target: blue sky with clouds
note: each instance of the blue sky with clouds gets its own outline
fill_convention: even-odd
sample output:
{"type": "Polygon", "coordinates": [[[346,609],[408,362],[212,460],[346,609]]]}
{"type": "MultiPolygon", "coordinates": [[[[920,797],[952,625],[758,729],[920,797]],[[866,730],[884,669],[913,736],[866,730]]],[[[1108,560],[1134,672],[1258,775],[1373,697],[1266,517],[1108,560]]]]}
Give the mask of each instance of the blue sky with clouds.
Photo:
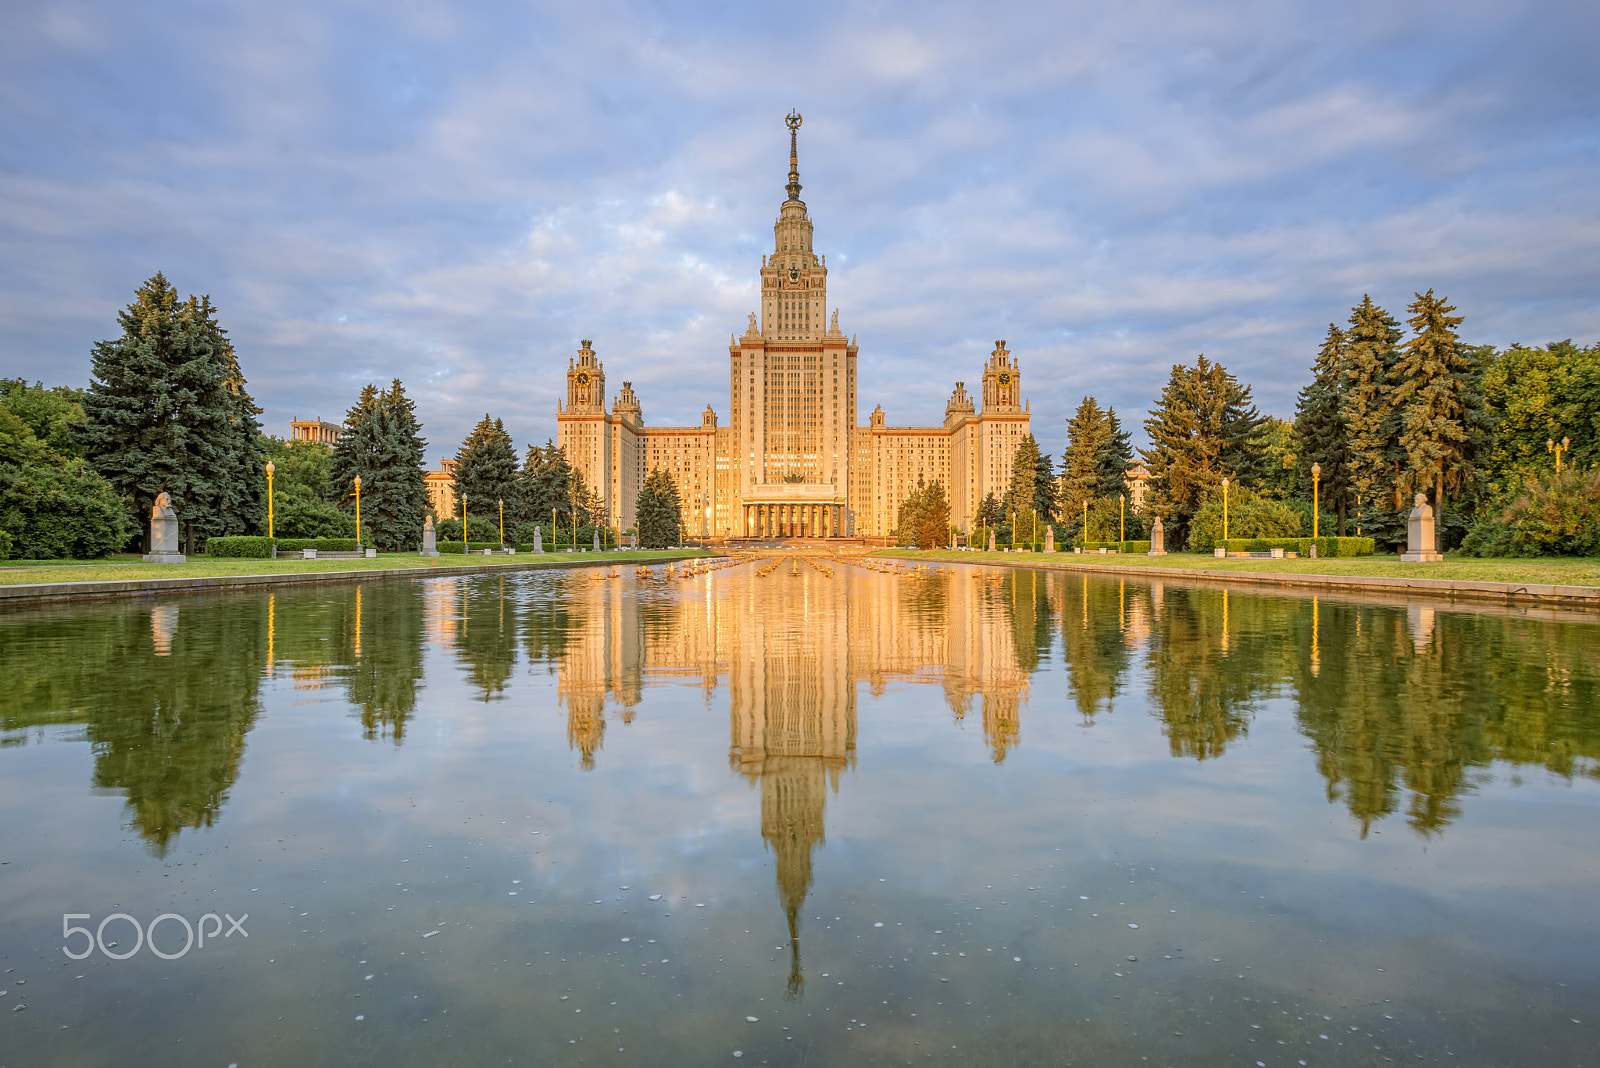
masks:
{"type": "Polygon", "coordinates": [[[401,377],[420,405],[433,459],[449,453],[486,410],[504,419],[520,446],[552,436],[562,373],[580,338],[594,338],[612,391],[632,379],[651,424],[694,423],[707,400],[726,418],[726,340],[747,321],[788,165],[783,113],[802,110],[801,174],[842,327],[862,345],[862,419],[880,401],[892,425],[936,424],[954,380],[972,381],[997,337],[1019,357],[1042,446],[1059,451],[1068,413],[1089,392],[1139,423],[1175,363],[1205,352],[1252,385],[1263,409],[1288,416],[1322,333],[1366,292],[1399,316],[1415,291],[1432,287],[1457,303],[1471,341],[1600,340],[1600,5],[1545,3],[706,4],[449,2],[22,2],[0,13],[0,374],[84,384],[92,342],[115,333],[115,313],[157,268],[182,292],[210,292],[275,434],[294,416],[339,418],[364,383],[401,377]]]}

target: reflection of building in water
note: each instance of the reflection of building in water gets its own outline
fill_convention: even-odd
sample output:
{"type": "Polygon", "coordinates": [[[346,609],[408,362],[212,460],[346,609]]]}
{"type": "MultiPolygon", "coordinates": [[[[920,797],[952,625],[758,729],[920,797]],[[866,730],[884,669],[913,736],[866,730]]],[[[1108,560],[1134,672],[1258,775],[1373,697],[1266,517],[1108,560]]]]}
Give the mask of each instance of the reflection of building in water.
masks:
{"type": "Polygon", "coordinates": [[[975,697],[981,702],[984,734],[997,762],[1020,738],[1020,707],[1028,692],[1028,671],[1018,658],[1018,618],[1031,626],[1047,585],[1042,576],[996,584],[990,576],[964,570],[889,579],[840,563],[832,576],[793,560],[761,578],[753,567],[687,581],[649,578],[646,585],[670,596],[641,596],[632,576],[598,581],[576,572],[557,593],[570,617],[558,654],[558,692],[567,712],[569,742],[585,768],[593,768],[603,740],[608,703],[630,720],[643,677],[696,679],[709,693],[725,677],[729,696],[730,766],[760,791],[761,833],[774,858],[778,891],[791,933],[791,992],[800,990],[799,917],[811,888],[814,850],[825,840],[824,817],[828,790],[838,791],[842,772],[855,763],[856,689],[863,680],[877,693],[896,680],[940,685],[959,719],[975,697]],[[1027,594],[1028,611],[1016,613],[1013,601],[1027,594]]]}

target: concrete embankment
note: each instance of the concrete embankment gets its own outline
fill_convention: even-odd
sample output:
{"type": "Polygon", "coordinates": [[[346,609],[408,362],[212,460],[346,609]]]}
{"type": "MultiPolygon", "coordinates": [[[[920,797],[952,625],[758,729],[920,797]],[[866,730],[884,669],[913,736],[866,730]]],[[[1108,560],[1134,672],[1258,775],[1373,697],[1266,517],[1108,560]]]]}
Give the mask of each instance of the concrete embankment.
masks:
{"type": "Polygon", "coordinates": [[[903,558],[959,563],[1133,577],[1146,581],[1240,585],[1409,598],[1415,597],[1512,606],[1571,609],[1600,613],[1600,587],[1396,576],[1351,576],[1307,573],[1262,572],[1082,562],[1076,559],[1029,559],[1026,553],[964,558],[964,553],[944,554],[903,558]]]}
{"type": "Polygon", "coordinates": [[[699,558],[695,554],[672,553],[647,556],[631,555],[624,559],[607,559],[602,555],[584,555],[571,559],[508,558],[506,562],[471,565],[360,569],[345,571],[319,571],[200,576],[157,577],[117,580],[0,585],[0,609],[38,604],[97,599],[155,597],[277,587],[465,575],[490,575],[514,571],[563,569],[606,566],[627,567],[699,558]]]}

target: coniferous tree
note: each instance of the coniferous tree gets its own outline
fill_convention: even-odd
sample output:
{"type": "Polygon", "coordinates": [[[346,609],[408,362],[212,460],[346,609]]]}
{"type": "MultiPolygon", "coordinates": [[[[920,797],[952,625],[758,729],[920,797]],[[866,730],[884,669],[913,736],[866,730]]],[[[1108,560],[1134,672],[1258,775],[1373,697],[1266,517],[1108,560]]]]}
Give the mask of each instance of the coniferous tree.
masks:
{"type": "Polygon", "coordinates": [[[1320,465],[1320,486],[1317,493],[1321,503],[1337,512],[1339,537],[1346,536],[1347,518],[1351,503],[1351,480],[1348,462],[1349,436],[1342,403],[1346,349],[1346,333],[1330,322],[1327,334],[1315,360],[1312,381],[1299,392],[1294,432],[1300,446],[1299,465],[1301,483],[1310,489],[1312,464],[1320,465]]]}
{"type": "Polygon", "coordinates": [[[681,503],[676,485],[666,470],[656,467],[647,477],[637,499],[636,512],[640,545],[645,548],[664,548],[678,543],[682,526],[681,503]]]}
{"type": "Polygon", "coordinates": [[[1107,407],[1105,414],[1107,432],[1104,442],[1097,456],[1095,466],[1100,479],[1098,495],[1105,496],[1119,495],[1126,492],[1128,471],[1133,459],[1130,433],[1124,430],[1113,407],[1107,407]]]}
{"type": "Polygon", "coordinates": [[[402,382],[396,377],[379,399],[386,417],[386,428],[393,465],[384,473],[392,498],[395,539],[404,544],[420,543],[423,527],[432,507],[425,479],[427,441],[421,437],[421,424],[416,415],[415,404],[405,392],[402,382]]]}
{"type": "Polygon", "coordinates": [[[1040,452],[1036,439],[1030,434],[1024,436],[1013,455],[1010,481],[1004,502],[1007,513],[1016,516],[1019,522],[1024,515],[1033,516],[1035,504],[1039,496],[1038,479],[1040,452]]]}
{"type": "Polygon", "coordinates": [[[1402,502],[1411,494],[1433,490],[1438,551],[1443,551],[1446,490],[1460,494],[1479,483],[1479,465],[1487,454],[1490,437],[1482,383],[1482,369],[1473,349],[1463,345],[1454,330],[1464,319],[1450,314],[1456,309],[1430,291],[1418,295],[1408,309],[1413,336],[1394,368],[1398,384],[1394,404],[1400,414],[1398,444],[1403,457],[1396,486],[1402,502]]]}
{"type": "Polygon", "coordinates": [[[572,488],[572,477],[574,470],[566,459],[564,451],[547,439],[545,447],[529,446],[519,478],[520,490],[525,505],[528,521],[542,525],[550,523],[553,514],[557,522],[569,521],[573,511],[572,488]]]}
{"type": "Polygon", "coordinates": [[[1397,343],[1403,334],[1396,320],[1364,294],[1363,301],[1352,310],[1346,344],[1342,382],[1341,413],[1348,435],[1347,461],[1352,492],[1359,498],[1367,533],[1391,537],[1404,526],[1397,480],[1402,456],[1399,444],[1400,414],[1396,408],[1396,367],[1399,357],[1397,343]]]}
{"type": "Polygon", "coordinates": [[[513,531],[524,515],[524,503],[518,478],[518,467],[512,442],[501,421],[486,415],[458,449],[454,481],[458,501],[464,501],[467,513],[481,515],[497,525],[500,500],[504,502],[507,523],[513,531]]]}
{"type": "Polygon", "coordinates": [[[370,382],[360,392],[356,404],[347,411],[339,438],[332,450],[328,465],[328,490],[333,503],[343,512],[354,514],[354,480],[358,475],[362,478],[364,490],[379,462],[383,437],[379,424],[382,418],[379,390],[370,382]]]}
{"type": "Polygon", "coordinates": [[[246,381],[231,342],[218,322],[208,296],[190,299],[197,319],[210,341],[214,355],[223,368],[223,391],[220,398],[225,414],[224,434],[219,444],[221,463],[215,474],[217,487],[213,513],[205,523],[204,530],[207,535],[235,535],[265,529],[266,508],[265,461],[260,442],[260,407],[256,405],[246,387],[246,381]]]}
{"type": "Polygon", "coordinates": [[[1093,396],[1085,396],[1075,414],[1068,419],[1068,444],[1062,457],[1062,472],[1061,513],[1067,517],[1080,515],[1084,502],[1092,502],[1104,493],[1103,457],[1111,445],[1112,429],[1106,412],[1101,409],[1093,396]]]}
{"type": "Polygon", "coordinates": [[[1251,402],[1251,388],[1241,385],[1222,365],[1209,362],[1202,354],[1193,367],[1174,365],[1160,402],[1144,424],[1153,446],[1141,452],[1149,470],[1151,491],[1146,511],[1161,517],[1174,544],[1186,544],[1189,523],[1199,505],[1226,476],[1248,486],[1260,475],[1264,459],[1260,436],[1264,419],[1251,402]]]}
{"type": "Polygon", "coordinates": [[[249,494],[236,483],[249,475],[243,470],[250,446],[240,438],[246,429],[252,441],[257,425],[235,361],[209,305],[192,296],[181,304],[175,290],[159,272],[140,287],[133,302],[118,316],[123,336],[95,344],[92,357],[93,379],[83,398],[84,421],[76,426],[76,441],[93,468],[134,502],[143,531],[152,502],[163,490],[170,494],[191,552],[195,550],[195,535],[222,532],[235,520],[250,523],[251,514],[235,515],[248,506],[249,494]],[[229,391],[230,377],[236,380],[237,392],[229,391]]]}
{"type": "Polygon", "coordinates": [[[607,526],[607,517],[604,504],[597,492],[590,488],[581,470],[575,467],[570,467],[569,484],[569,495],[579,526],[607,526]]]}
{"type": "Polygon", "coordinates": [[[1048,522],[1056,517],[1059,509],[1059,497],[1054,467],[1051,454],[1040,453],[1035,461],[1034,484],[1035,494],[1032,506],[1032,510],[1039,515],[1041,523],[1048,522]]]}

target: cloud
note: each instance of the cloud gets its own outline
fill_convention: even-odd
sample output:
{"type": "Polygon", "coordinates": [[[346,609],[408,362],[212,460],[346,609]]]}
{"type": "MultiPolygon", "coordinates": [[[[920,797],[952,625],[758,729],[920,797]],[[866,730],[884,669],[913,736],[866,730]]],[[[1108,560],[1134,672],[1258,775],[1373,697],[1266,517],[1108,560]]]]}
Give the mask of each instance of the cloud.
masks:
{"type": "Polygon", "coordinates": [[[1325,326],[1368,292],[1393,311],[1430,286],[1456,300],[1473,340],[1593,339],[1600,327],[1600,197],[1593,184],[1600,83],[1581,47],[1600,19],[1587,5],[1286,6],[1277,4],[960,7],[825,5],[800,24],[764,9],[654,8],[628,2],[505,9],[415,1],[404,4],[158,5],[155,12],[94,3],[1,13],[0,323],[5,326],[4,373],[83,383],[92,342],[115,331],[115,312],[154,269],[217,301],[273,432],[297,415],[342,413],[365,382],[401,377],[417,397],[432,455],[449,453],[485,410],[504,418],[521,445],[551,436],[562,370],[581,338],[594,338],[612,381],[633,380],[652,423],[692,423],[707,400],[726,417],[725,343],[744,327],[788,167],[783,113],[802,110],[801,174],[842,325],[862,343],[862,417],[881,401],[895,423],[936,423],[955,380],[972,382],[996,337],[1018,354],[1041,440],[1059,451],[1066,417],[1088,391],[1138,424],[1173,364],[1205,351],[1252,385],[1265,408],[1287,416],[1325,326]]]}

